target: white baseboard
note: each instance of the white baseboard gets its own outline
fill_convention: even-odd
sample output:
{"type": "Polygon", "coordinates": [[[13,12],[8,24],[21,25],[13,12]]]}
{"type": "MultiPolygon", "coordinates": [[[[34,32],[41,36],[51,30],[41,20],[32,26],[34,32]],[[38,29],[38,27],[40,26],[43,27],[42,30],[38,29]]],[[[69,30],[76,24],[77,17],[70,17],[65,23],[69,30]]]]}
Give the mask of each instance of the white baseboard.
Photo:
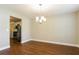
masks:
{"type": "Polygon", "coordinates": [[[64,45],[68,46],[77,47],[79,48],[79,45],[66,43],[55,42],[43,40],[35,39],[31,39],[34,41],[45,42],[55,44],[64,45]]]}
{"type": "Polygon", "coordinates": [[[1,52],[2,50],[10,48],[10,46],[6,46],[1,48],[0,49],[1,52]]]}
{"type": "MultiPolygon", "coordinates": [[[[55,42],[43,40],[35,39],[29,39],[24,41],[20,42],[23,43],[33,40],[31,41],[34,41],[45,42],[55,44],[64,45],[68,46],[77,47],[79,48],[79,45],[66,43],[55,42]]],[[[10,48],[10,46],[7,46],[0,48],[0,51],[5,49],[10,48]]]]}
{"type": "Polygon", "coordinates": [[[23,41],[20,43],[25,43],[32,40],[33,39],[28,39],[23,41]]]}

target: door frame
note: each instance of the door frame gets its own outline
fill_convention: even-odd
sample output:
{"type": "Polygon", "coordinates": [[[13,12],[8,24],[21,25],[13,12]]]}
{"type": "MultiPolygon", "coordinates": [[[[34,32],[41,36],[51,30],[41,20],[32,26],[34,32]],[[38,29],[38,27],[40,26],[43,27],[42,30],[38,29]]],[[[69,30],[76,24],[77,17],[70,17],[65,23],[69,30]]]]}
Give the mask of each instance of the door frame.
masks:
{"type": "MultiPolygon", "coordinates": [[[[22,41],[22,19],[18,17],[10,16],[10,22],[9,20],[10,24],[9,23],[10,27],[10,43],[11,41],[11,22],[14,21],[14,18],[19,20],[21,23],[20,22],[21,28],[21,32],[20,37],[21,35],[20,44],[22,41]]],[[[16,20],[15,22],[17,22],[16,20]]],[[[13,34],[12,33],[12,35],[13,35],[13,34]]]]}

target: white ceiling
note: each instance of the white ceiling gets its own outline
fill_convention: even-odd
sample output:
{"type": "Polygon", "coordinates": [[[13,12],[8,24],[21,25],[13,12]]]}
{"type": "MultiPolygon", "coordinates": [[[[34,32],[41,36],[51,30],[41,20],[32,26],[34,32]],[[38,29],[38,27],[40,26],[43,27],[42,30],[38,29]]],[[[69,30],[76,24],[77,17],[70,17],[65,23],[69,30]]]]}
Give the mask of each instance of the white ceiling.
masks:
{"type": "Polygon", "coordinates": [[[5,7],[11,10],[13,10],[17,12],[19,12],[25,15],[28,15],[28,16],[36,16],[36,15],[51,16],[51,15],[58,15],[58,14],[71,13],[71,12],[75,12],[79,10],[79,5],[78,4],[55,4],[55,5],[51,4],[51,5],[47,5],[45,6],[44,4],[42,6],[44,6],[43,9],[40,9],[40,11],[38,9],[35,9],[34,7],[39,5],[33,5],[31,4],[31,5],[27,5],[27,4],[5,4],[5,5],[0,5],[0,7],[5,7]],[[46,8],[45,7],[46,7],[46,8]],[[40,13],[39,13],[40,12],[40,13]]]}

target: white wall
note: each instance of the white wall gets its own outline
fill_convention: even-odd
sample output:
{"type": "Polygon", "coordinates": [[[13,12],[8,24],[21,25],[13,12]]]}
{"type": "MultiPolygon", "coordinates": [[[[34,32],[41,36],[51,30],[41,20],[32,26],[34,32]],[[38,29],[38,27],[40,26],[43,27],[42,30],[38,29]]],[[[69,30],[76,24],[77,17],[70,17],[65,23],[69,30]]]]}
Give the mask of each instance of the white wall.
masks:
{"type": "Polygon", "coordinates": [[[9,9],[5,8],[2,9],[1,7],[0,12],[0,50],[10,46],[10,24],[9,26],[10,22],[10,16],[12,16],[17,17],[22,19],[22,42],[26,40],[29,40],[30,38],[30,20],[25,16],[24,15],[9,9]]]}
{"type": "Polygon", "coordinates": [[[35,22],[35,20],[32,20],[32,38],[35,39],[43,40],[48,41],[55,42],[66,43],[75,44],[76,42],[76,38],[75,40],[76,36],[76,18],[75,14],[71,13],[71,14],[57,15],[58,16],[47,17],[47,22],[45,23],[40,24],[35,22]]]}

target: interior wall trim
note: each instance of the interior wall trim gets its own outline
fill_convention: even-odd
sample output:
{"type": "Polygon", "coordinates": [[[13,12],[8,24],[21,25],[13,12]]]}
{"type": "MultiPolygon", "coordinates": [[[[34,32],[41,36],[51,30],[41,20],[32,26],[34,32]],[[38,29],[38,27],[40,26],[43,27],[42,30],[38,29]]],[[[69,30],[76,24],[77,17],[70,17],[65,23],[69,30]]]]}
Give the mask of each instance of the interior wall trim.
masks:
{"type": "Polygon", "coordinates": [[[79,45],[75,44],[63,43],[59,42],[55,42],[43,40],[35,39],[31,39],[34,41],[44,42],[49,43],[62,45],[75,47],[79,48],[79,45]]]}
{"type": "Polygon", "coordinates": [[[10,48],[10,46],[6,46],[1,48],[0,49],[1,52],[2,50],[10,48]]]}
{"type": "Polygon", "coordinates": [[[31,41],[33,39],[26,39],[28,40],[21,41],[21,43],[25,43],[31,41]]]}

